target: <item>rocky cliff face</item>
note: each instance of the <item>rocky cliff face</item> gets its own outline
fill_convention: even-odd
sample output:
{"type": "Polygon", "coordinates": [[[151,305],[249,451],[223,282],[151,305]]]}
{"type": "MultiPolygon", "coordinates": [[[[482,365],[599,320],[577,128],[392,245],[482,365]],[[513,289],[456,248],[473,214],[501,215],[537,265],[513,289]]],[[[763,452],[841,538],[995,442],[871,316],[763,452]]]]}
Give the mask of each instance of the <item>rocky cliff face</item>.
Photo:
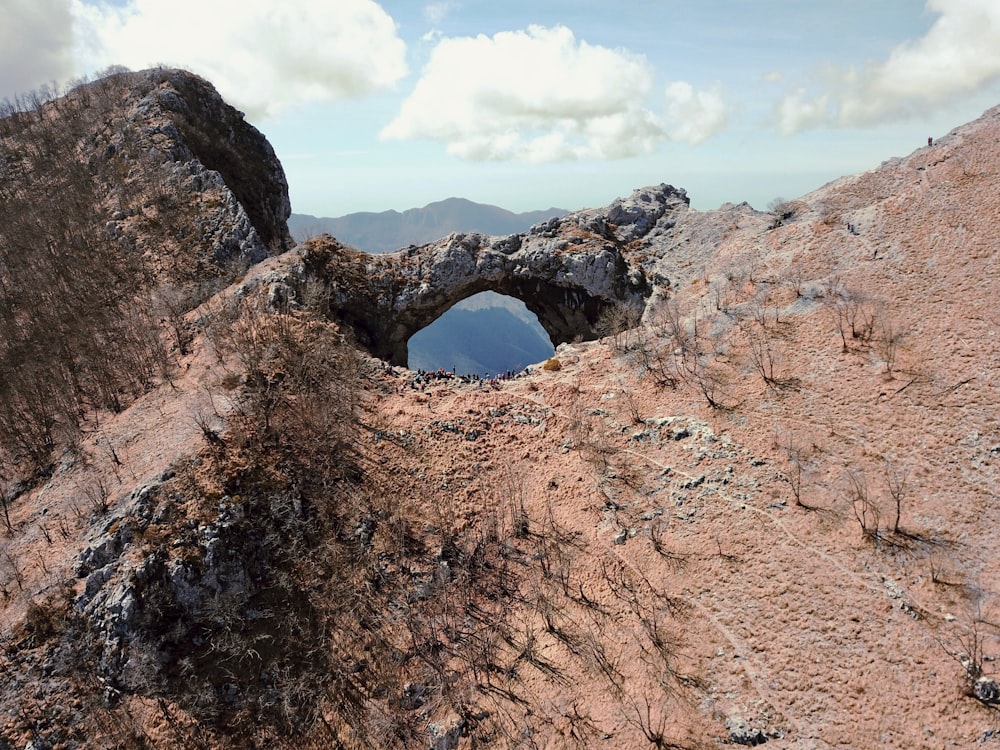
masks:
{"type": "Polygon", "coordinates": [[[227,104],[207,81],[179,71],[151,71],[142,75],[155,87],[134,105],[131,116],[143,137],[149,138],[150,148],[164,152],[175,165],[171,171],[190,174],[190,187],[196,193],[201,184],[213,184],[232,195],[224,199],[216,218],[205,225],[206,233],[216,248],[214,259],[225,260],[235,256],[253,262],[288,249],[292,243],[286,224],[291,212],[287,185],[281,165],[264,136],[243,119],[242,114],[227,104]],[[223,228],[232,225],[228,233],[223,228]]]}
{"type": "Polygon", "coordinates": [[[31,197],[35,203],[61,205],[64,210],[79,208],[90,234],[114,238],[124,252],[141,251],[152,271],[173,282],[224,275],[229,267],[244,267],[291,248],[287,224],[290,209],[284,172],[267,140],[216,92],[209,82],[180,70],[154,69],[140,72],[122,72],[76,87],[65,96],[20,113],[16,107],[0,123],[0,142],[8,157],[2,166],[6,187],[15,197],[27,197],[35,184],[49,184],[44,195],[31,197]],[[73,180],[52,180],[53,163],[60,163],[73,180]]]}

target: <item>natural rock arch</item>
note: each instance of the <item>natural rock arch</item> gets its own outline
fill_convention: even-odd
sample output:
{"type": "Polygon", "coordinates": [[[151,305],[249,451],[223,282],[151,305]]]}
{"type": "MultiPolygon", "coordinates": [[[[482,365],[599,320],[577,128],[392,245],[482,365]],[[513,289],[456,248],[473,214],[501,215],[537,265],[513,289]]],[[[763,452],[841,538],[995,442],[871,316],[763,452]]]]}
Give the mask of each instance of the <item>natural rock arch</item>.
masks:
{"type": "Polygon", "coordinates": [[[429,300],[430,304],[416,306],[405,311],[397,317],[397,326],[402,332],[387,338],[383,351],[390,362],[397,363],[397,358],[408,359],[408,350],[400,348],[399,336],[404,336],[402,343],[406,345],[414,334],[431,325],[456,304],[481,292],[490,291],[520,300],[538,320],[553,346],[576,338],[589,339],[595,337],[595,325],[603,310],[610,306],[607,302],[594,297],[577,287],[561,287],[539,279],[533,280],[502,278],[496,283],[476,283],[455,294],[429,300]]]}
{"type": "Polygon", "coordinates": [[[547,242],[526,242],[522,234],[500,239],[477,234],[454,234],[432,245],[413,247],[374,257],[348,248],[326,236],[315,238],[300,247],[302,279],[321,280],[328,294],[329,314],[354,332],[357,342],[378,357],[397,365],[407,365],[407,341],[458,302],[480,292],[492,291],[522,300],[537,317],[554,345],[577,338],[596,339],[596,325],[603,312],[620,304],[641,311],[651,290],[641,270],[631,267],[614,242],[592,240],[575,245],[558,236],[540,238],[547,242]]]}
{"type": "Polygon", "coordinates": [[[371,255],[350,248],[324,234],[300,245],[282,265],[284,273],[264,274],[260,281],[271,286],[273,302],[301,302],[319,287],[329,315],[354,333],[357,343],[378,357],[396,365],[407,365],[407,342],[412,335],[433,322],[456,303],[479,292],[492,291],[522,300],[535,315],[555,346],[577,338],[588,340],[598,337],[598,322],[604,312],[622,306],[642,313],[654,289],[640,266],[631,259],[649,234],[669,230],[688,206],[686,193],[666,184],[640,190],[600,210],[585,210],[539,224],[527,232],[504,237],[456,233],[426,246],[411,246],[392,253],[371,255]]]}

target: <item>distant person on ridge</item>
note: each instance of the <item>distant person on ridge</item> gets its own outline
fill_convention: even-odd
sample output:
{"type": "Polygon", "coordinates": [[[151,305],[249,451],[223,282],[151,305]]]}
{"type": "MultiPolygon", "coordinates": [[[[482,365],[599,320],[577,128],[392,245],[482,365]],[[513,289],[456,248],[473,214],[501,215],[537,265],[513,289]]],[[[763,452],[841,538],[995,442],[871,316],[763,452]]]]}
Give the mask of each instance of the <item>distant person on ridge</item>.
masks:
{"type": "Polygon", "coordinates": [[[932,146],[933,144],[933,137],[928,136],[927,143],[928,146],[932,146]]]}

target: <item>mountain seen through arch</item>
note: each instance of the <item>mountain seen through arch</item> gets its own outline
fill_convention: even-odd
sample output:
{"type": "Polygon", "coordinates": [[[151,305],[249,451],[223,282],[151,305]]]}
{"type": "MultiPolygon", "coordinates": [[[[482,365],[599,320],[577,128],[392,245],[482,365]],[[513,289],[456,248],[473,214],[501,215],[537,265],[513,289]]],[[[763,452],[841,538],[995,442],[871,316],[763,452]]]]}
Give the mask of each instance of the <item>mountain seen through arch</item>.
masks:
{"type": "MultiPolygon", "coordinates": [[[[472,296],[455,305],[431,324],[412,336],[409,342],[408,366],[412,369],[455,371],[459,374],[493,374],[510,370],[517,371],[552,356],[555,348],[534,314],[520,300],[493,292],[484,292],[472,296]]],[[[295,240],[300,242],[324,231],[346,244],[369,253],[389,252],[410,243],[426,243],[455,232],[481,232],[486,234],[505,235],[527,230],[536,223],[567,214],[566,210],[557,208],[519,213],[459,198],[451,198],[401,212],[359,213],[332,218],[323,218],[293,213],[289,220],[289,228],[295,240]]]]}

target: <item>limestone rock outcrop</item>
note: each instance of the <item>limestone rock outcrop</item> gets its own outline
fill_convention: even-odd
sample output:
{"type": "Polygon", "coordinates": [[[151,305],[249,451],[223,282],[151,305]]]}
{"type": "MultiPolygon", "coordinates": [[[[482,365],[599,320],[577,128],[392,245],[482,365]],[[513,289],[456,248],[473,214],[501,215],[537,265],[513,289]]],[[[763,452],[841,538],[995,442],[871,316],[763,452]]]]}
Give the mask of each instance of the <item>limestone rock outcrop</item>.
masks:
{"type": "Polygon", "coordinates": [[[9,218],[0,234],[0,240],[15,244],[24,241],[20,227],[34,215],[69,211],[76,232],[112,241],[125,256],[142,258],[152,278],[173,283],[201,281],[228,275],[293,247],[286,223],[291,211],[284,171],[267,139],[224,100],[208,81],[182,70],[158,68],[137,72],[121,70],[96,81],[80,84],[63,96],[46,102],[37,94],[0,107],[0,172],[9,218]]]}
{"type": "Polygon", "coordinates": [[[325,290],[329,314],[354,332],[357,341],[375,355],[394,364],[406,365],[408,339],[464,298],[488,290],[518,298],[534,313],[554,344],[598,337],[601,317],[619,307],[642,313],[654,289],[641,263],[647,238],[667,234],[689,207],[685,191],[664,184],[639,190],[603,209],[588,209],[538,224],[526,232],[503,237],[456,233],[430,244],[405,248],[393,253],[370,256],[346,247],[327,235],[311,239],[289,254],[278,267],[249,282],[272,285],[272,301],[296,303],[304,298],[306,282],[319,282],[325,290]]]}
{"type": "Polygon", "coordinates": [[[266,557],[259,534],[254,532],[241,504],[229,496],[220,497],[215,517],[203,523],[177,525],[177,495],[171,495],[170,471],[121,498],[114,512],[93,535],[92,542],[75,558],[74,573],[87,581],[73,605],[86,618],[98,657],[97,668],[108,685],[120,690],[171,678],[167,655],[177,643],[204,644],[210,633],[221,632],[234,624],[260,616],[249,603],[258,595],[266,557]],[[174,535],[168,552],[164,546],[154,550],[142,539],[168,532],[174,535]]]}
{"type": "Polygon", "coordinates": [[[291,210],[286,179],[281,165],[266,138],[243,118],[243,114],[226,103],[210,83],[184,71],[155,69],[134,75],[151,87],[148,93],[134,104],[128,118],[151,143],[151,148],[164,154],[172,174],[198,193],[212,186],[223,191],[221,203],[205,217],[202,227],[205,236],[223,257],[237,256],[255,262],[292,246],[287,224],[291,210]]]}

